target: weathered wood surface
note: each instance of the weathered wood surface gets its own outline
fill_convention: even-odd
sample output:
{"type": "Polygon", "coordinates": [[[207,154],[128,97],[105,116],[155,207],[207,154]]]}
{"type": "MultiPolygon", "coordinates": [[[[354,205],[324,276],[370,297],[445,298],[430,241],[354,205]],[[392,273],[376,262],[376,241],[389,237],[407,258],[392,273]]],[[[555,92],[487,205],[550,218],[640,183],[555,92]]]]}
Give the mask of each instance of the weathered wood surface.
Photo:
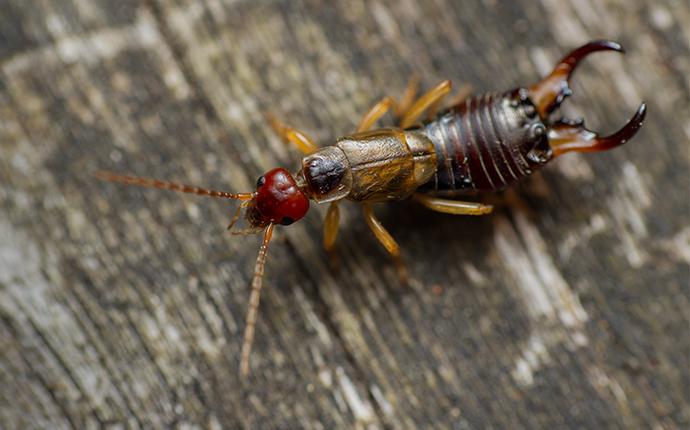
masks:
{"type": "Polygon", "coordinates": [[[0,416],[2,428],[187,427],[214,428],[687,428],[689,424],[689,308],[688,144],[690,137],[690,9],[684,0],[455,2],[451,0],[397,1],[47,0],[1,0],[0,7],[0,416]],[[426,88],[444,78],[471,83],[478,92],[536,82],[568,48],[603,36],[623,42],[628,55],[596,54],[578,72],[569,111],[584,114],[592,128],[610,131],[628,119],[641,99],[649,102],[649,118],[637,139],[607,154],[564,157],[508,196],[509,204],[482,220],[433,214],[407,203],[377,206],[381,218],[401,244],[414,282],[408,289],[399,286],[391,264],[367,230],[357,206],[346,206],[339,244],[341,271],[331,272],[319,241],[323,207],[292,227],[281,229],[270,252],[250,384],[238,379],[239,347],[257,239],[229,237],[224,230],[233,204],[96,182],[89,174],[101,167],[236,191],[251,189],[258,174],[276,165],[295,167],[299,157],[272,134],[261,116],[267,109],[326,143],[351,130],[363,112],[382,95],[400,95],[410,74],[420,72],[426,88]]]}

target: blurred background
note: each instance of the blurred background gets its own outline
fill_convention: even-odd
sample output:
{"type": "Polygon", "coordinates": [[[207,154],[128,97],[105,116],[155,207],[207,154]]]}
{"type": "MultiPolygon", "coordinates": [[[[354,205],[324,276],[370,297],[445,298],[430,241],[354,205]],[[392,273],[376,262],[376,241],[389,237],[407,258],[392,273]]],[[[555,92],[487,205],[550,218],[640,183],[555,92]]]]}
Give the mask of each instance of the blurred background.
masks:
{"type": "Polygon", "coordinates": [[[689,423],[689,308],[688,143],[690,136],[690,8],[686,1],[602,0],[430,1],[106,0],[0,0],[0,427],[7,428],[687,428],[689,423]],[[627,145],[607,153],[563,156],[522,185],[498,196],[499,206],[493,215],[479,218],[438,215],[406,202],[376,206],[376,212],[402,247],[412,281],[401,287],[391,262],[369,232],[357,205],[342,204],[337,267],[332,269],[321,246],[322,207],[315,208],[302,222],[278,230],[269,254],[249,381],[238,379],[239,351],[258,237],[231,237],[225,230],[235,203],[97,182],[92,173],[101,168],[237,192],[252,190],[257,176],[276,165],[297,171],[300,156],[274,136],[263,115],[267,111],[326,145],[352,131],[363,113],[384,95],[401,96],[411,75],[418,73],[426,90],[445,78],[478,91],[501,91],[538,82],[568,50],[600,37],[622,42],[628,54],[601,53],[590,56],[574,75],[574,95],[562,108],[569,117],[585,116],[588,127],[607,134],[622,125],[644,99],[650,111],[641,132],[627,145]]]}

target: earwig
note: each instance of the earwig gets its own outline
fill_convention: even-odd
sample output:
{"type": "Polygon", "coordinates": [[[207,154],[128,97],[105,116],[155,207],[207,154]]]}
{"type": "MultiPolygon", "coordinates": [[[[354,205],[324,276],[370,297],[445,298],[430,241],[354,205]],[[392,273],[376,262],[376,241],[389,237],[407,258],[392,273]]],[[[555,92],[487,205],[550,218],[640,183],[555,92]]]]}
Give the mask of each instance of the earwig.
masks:
{"type": "Polygon", "coordinates": [[[552,119],[553,113],[571,93],[568,80],[581,60],[595,51],[624,51],[619,44],[609,41],[594,41],[577,48],[562,59],[549,76],[531,87],[469,97],[436,115],[436,108],[451,90],[451,81],[444,81],[415,101],[416,82],[413,78],[400,104],[391,97],[384,98],[365,114],[354,134],[338,139],[333,146],[318,147],[305,133],[282,124],[273,117],[268,117],[269,124],[285,141],[293,144],[305,154],[295,175],[282,168],[273,169],[259,177],[255,191],[247,193],[228,193],[169,182],[103,172],[96,174],[100,179],[127,184],[243,201],[227,227],[232,229],[243,210],[250,228],[236,233],[264,233],[253,276],[240,363],[240,375],[246,378],[250,368],[249,359],[254,336],[267,251],[276,224],[289,225],[306,216],[311,201],[330,204],[324,222],[324,247],[330,251],[336,240],[339,222],[338,203],[345,199],[361,203],[368,226],[395,261],[401,278],[405,281],[406,275],[398,244],[374,215],[371,204],[375,202],[401,200],[408,198],[434,211],[459,215],[483,215],[492,212],[492,205],[456,200],[460,196],[499,191],[530,175],[556,157],[569,152],[590,152],[607,150],[622,145],[637,133],[646,115],[646,106],[643,102],[629,122],[612,135],[603,137],[585,128],[583,120],[552,119]],[[371,130],[374,124],[391,109],[399,119],[399,127],[371,130]],[[422,114],[428,111],[429,118],[419,121],[422,114]]]}

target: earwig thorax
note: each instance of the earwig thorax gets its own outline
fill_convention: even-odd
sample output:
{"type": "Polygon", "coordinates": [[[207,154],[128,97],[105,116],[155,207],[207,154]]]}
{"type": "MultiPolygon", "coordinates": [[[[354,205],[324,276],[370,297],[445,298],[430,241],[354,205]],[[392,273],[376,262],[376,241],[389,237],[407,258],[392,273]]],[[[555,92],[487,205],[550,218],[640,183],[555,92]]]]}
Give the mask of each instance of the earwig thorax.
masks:
{"type": "Polygon", "coordinates": [[[319,203],[324,203],[344,198],[350,193],[353,181],[350,163],[342,149],[337,146],[327,146],[303,158],[302,163],[302,168],[299,175],[304,181],[305,188],[310,198],[319,203]]]}

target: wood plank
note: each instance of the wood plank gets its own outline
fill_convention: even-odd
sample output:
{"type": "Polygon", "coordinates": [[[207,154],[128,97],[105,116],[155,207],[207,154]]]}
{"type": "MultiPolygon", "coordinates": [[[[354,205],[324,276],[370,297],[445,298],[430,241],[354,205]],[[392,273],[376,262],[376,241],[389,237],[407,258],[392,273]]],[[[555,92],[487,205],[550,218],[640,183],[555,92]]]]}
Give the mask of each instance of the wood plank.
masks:
{"type": "Polygon", "coordinates": [[[425,2],[402,1],[294,2],[193,0],[6,2],[0,9],[0,261],[0,420],[10,428],[125,426],[129,427],[368,428],[542,428],[565,427],[683,428],[689,424],[688,264],[690,257],[687,197],[687,142],[690,137],[690,9],[682,2],[596,1],[483,2],[464,6],[448,0],[425,2]],[[506,89],[535,82],[567,50],[593,38],[613,38],[624,44],[628,55],[596,54],[578,72],[566,113],[584,115],[591,128],[608,132],[623,122],[643,99],[649,104],[650,118],[634,141],[610,153],[565,157],[507,195],[507,204],[488,218],[465,218],[434,214],[408,203],[378,205],[376,210],[401,245],[413,279],[410,287],[401,287],[390,262],[368,231],[356,205],[345,205],[338,247],[340,270],[332,271],[320,245],[323,208],[318,208],[302,222],[279,230],[270,252],[249,384],[238,379],[239,350],[257,237],[229,237],[224,230],[234,204],[95,182],[90,172],[104,168],[237,191],[250,190],[259,174],[275,166],[296,167],[300,157],[273,135],[262,116],[268,110],[326,144],[352,130],[362,113],[383,95],[400,96],[411,73],[419,73],[426,88],[445,78],[472,84],[477,91],[506,89]]]}

